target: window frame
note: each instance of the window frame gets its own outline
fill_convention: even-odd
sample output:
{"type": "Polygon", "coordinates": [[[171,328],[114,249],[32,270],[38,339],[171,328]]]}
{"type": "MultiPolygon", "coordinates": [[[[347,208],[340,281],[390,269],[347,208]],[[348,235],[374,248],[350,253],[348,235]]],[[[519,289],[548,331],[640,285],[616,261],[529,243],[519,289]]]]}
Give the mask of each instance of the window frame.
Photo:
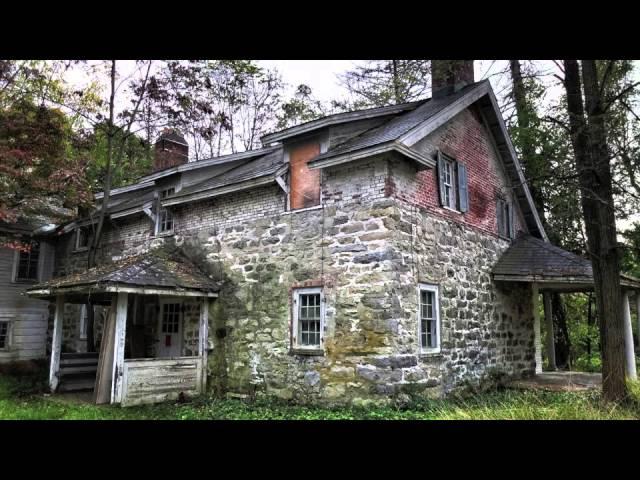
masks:
{"type": "MultiPolygon", "coordinates": [[[[445,155],[442,155],[443,159],[443,165],[447,166],[450,171],[450,201],[443,206],[452,210],[459,211],[457,204],[457,199],[458,193],[456,160],[453,159],[445,155]]],[[[445,195],[447,185],[445,181],[445,176],[443,171],[443,178],[442,183],[445,189],[445,192],[443,192],[443,202],[445,195]]]]}
{"type": "Polygon", "coordinates": [[[12,323],[14,323],[10,320],[0,320],[0,324],[6,324],[7,326],[6,334],[4,336],[5,340],[5,344],[4,346],[0,346],[0,351],[7,351],[11,349],[12,341],[12,323]]]}
{"type": "Polygon", "coordinates": [[[417,313],[418,341],[419,350],[421,354],[439,354],[441,351],[441,323],[440,304],[439,285],[426,283],[419,283],[417,289],[417,313]],[[433,308],[435,315],[435,330],[436,346],[434,347],[423,346],[422,341],[422,302],[422,291],[432,292],[433,296],[433,308]]]}
{"type": "Polygon", "coordinates": [[[497,232],[500,237],[511,240],[514,236],[514,230],[513,222],[514,220],[513,203],[506,198],[498,197],[496,201],[496,220],[497,232]],[[504,216],[502,224],[504,231],[501,230],[500,215],[504,216]]]}
{"type": "Polygon", "coordinates": [[[173,213],[170,209],[162,207],[161,201],[175,194],[177,188],[173,187],[169,187],[159,191],[158,206],[158,210],[156,218],[155,231],[155,236],[164,235],[170,235],[174,233],[175,223],[175,219],[173,213]],[[167,224],[171,221],[171,228],[167,229],[163,229],[163,224],[167,224]]]}
{"type": "Polygon", "coordinates": [[[30,242],[38,244],[38,256],[36,260],[36,274],[35,278],[25,278],[19,277],[20,269],[20,257],[23,252],[19,250],[16,250],[14,255],[13,276],[13,283],[38,283],[41,277],[42,263],[42,248],[43,244],[39,240],[31,239],[30,242]]]}
{"type": "Polygon", "coordinates": [[[89,248],[89,233],[86,227],[78,227],[75,229],[74,252],[78,252],[87,251],[89,248]],[[82,231],[87,232],[85,233],[86,243],[88,243],[84,246],[79,246],[79,243],[80,235],[82,231]]]}
{"type": "Polygon", "coordinates": [[[291,348],[298,352],[315,352],[324,351],[326,322],[325,317],[325,299],[323,287],[307,287],[303,288],[295,288],[292,292],[292,325],[291,348]],[[301,303],[301,295],[313,295],[319,293],[320,309],[320,338],[319,344],[309,345],[302,345],[301,338],[299,311],[301,303]]]}

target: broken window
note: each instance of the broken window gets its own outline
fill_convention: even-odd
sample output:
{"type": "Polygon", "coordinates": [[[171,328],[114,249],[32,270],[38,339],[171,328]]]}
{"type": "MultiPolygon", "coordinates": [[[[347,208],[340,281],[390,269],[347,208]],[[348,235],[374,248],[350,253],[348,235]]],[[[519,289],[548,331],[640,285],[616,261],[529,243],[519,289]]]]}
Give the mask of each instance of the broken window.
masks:
{"type": "Polygon", "coordinates": [[[322,288],[305,288],[294,291],[294,346],[301,348],[322,348],[323,341],[324,319],[324,310],[322,288]]]}
{"type": "Polygon", "coordinates": [[[9,329],[10,325],[8,321],[1,321],[0,324],[0,349],[4,349],[8,348],[9,344],[9,329]]]}
{"type": "Polygon", "coordinates": [[[419,312],[418,312],[420,324],[420,341],[421,351],[427,353],[440,351],[440,342],[439,338],[440,334],[438,296],[438,287],[434,285],[428,285],[424,284],[419,286],[419,312]]]}
{"type": "Polygon", "coordinates": [[[20,251],[18,255],[18,263],[15,277],[16,281],[38,281],[38,268],[40,249],[40,243],[37,241],[31,241],[28,250],[20,251]]]}

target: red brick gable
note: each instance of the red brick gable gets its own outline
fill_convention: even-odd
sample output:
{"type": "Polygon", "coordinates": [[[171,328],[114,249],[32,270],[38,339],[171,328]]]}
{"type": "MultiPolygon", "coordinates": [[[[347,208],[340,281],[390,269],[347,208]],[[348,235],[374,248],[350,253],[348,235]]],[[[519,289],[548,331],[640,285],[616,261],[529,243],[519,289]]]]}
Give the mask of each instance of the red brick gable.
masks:
{"type": "MultiPolygon", "coordinates": [[[[469,210],[462,214],[440,206],[437,169],[420,170],[411,175],[404,175],[395,168],[387,184],[387,193],[422,208],[460,223],[475,227],[497,235],[496,206],[497,195],[509,193],[498,155],[492,144],[490,133],[483,123],[481,118],[474,105],[459,114],[415,145],[414,148],[433,158],[438,150],[466,166],[468,179],[469,210]]],[[[516,232],[525,230],[518,215],[516,215],[515,226],[516,232]]]]}

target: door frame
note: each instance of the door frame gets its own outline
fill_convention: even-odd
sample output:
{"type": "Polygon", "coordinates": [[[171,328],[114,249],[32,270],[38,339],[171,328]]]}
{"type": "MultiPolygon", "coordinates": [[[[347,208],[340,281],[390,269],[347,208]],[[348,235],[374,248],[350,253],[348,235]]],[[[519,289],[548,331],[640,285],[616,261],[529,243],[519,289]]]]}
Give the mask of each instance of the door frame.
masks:
{"type": "Polygon", "coordinates": [[[163,335],[162,331],[163,309],[163,305],[168,304],[179,304],[180,306],[179,312],[178,331],[177,333],[179,346],[179,350],[178,355],[169,357],[162,357],[158,356],[157,358],[176,358],[182,356],[183,338],[184,308],[184,302],[182,297],[162,297],[159,299],[158,322],[158,336],[159,342],[157,354],[159,354],[160,349],[164,348],[162,337],[163,335]]]}

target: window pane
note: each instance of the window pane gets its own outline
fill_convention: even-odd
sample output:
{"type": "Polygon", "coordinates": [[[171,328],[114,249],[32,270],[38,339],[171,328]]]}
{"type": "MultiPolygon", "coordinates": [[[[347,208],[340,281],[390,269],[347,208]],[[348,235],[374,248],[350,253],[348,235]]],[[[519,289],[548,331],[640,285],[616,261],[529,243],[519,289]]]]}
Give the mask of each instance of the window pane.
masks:
{"type": "Polygon", "coordinates": [[[0,322],[0,348],[4,348],[7,346],[8,326],[8,322],[0,322]]]}
{"type": "Polygon", "coordinates": [[[299,294],[298,299],[299,304],[298,311],[298,325],[300,341],[301,345],[306,346],[320,346],[320,340],[321,316],[320,293],[316,294],[299,294]]]}

